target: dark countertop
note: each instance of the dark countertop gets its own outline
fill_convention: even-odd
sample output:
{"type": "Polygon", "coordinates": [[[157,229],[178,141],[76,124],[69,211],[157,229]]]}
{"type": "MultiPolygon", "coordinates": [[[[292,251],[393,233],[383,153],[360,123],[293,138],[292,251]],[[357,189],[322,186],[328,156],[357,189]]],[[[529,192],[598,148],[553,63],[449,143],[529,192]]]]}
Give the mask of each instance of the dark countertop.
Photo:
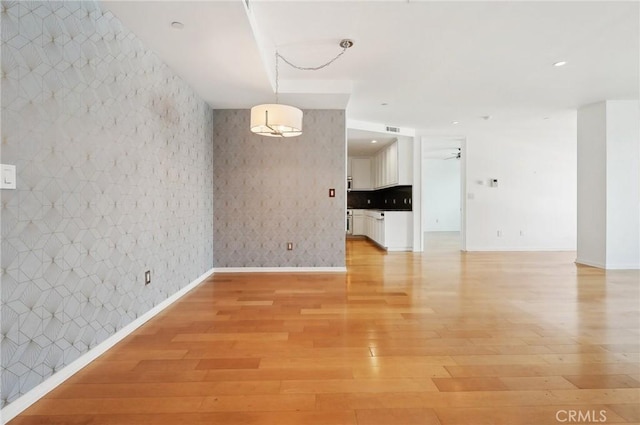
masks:
{"type": "Polygon", "coordinates": [[[395,212],[393,211],[402,212],[412,212],[412,209],[390,209],[370,208],[356,208],[348,206],[347,205],[347,209],[369,210],[374,210],[388,212],[395,212]]]}

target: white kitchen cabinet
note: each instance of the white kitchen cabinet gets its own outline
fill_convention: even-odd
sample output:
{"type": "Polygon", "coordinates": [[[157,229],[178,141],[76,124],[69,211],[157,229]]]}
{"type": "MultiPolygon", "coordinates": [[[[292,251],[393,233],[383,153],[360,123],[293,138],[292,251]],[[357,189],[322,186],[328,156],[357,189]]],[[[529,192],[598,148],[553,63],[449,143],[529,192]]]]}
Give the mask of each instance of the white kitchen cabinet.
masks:
{"type": "Polygon", "coordinates": [[[385,170],[386,166],[386,158],[384,154],[387,150],[385,149],[381,151],[377,154],[378,160],[378,171],[379,175],[378,182],[378,187],[384,187],[386,184],[386,174],[385,170]]]}
{"type": "Polygon", "coordinates": [[[386,245],[385,240],[386,242],[385,225],[385,218],[379,218],[375,220],[374,229],[374,239],[378,244],[386,249],[386,245]]]}
{"type": "MultiPolygon", "coordinates": [[[[363,234],[378,245],[388,251],[411,251],[413,248],[412,211],[391,211],[369,210],[363,210],[362,220],[363,226],[363,234]]],[[[354,235],[355,234],[355,215],[354,217],[354,235]]]]}
{"type": "Polygon", "coordinates": [[[383,246],[389,251],[411,251],[413,248],[413,216],[411,211],[385,211],[384,228],[384,242],[383,246]]]}
{"type": "Polygon", "coordinates": [[[413,167],[412,152],[412,142],[409,140],[397,140],[376,154],[372,159],[372,180],[374,189],[398,185],[412,185],[412,171],[413,167]]]}
{"type": "Polygon", "coordinates": [[[398,170],[399,166],[398,161],[398,141],[389,146],[386,151],[385,162],[385,170],[386,172],[385,181],[387,185],[398,185],[398,170]]]}
{"type": "Polygon", "coordinates": [[[364,235],[385,249],[385,241],[384,218],[384,212],[377,210],[364,210],[364,235]]]}
{"type": "Polygon", "coordinates": [[[397,146],[397,159],[395,173],[397,173],[398,178],[397,183],[399,185],[413,185],[413,142],[410,140],[399,140],[397,146]]]}
{"type": "Polygon", "coordinates": [[[380,155],[375,155],[372,159],[373,188],[377,188],[381,186],[382,178],[382,160],[380,155]]]}
{"type": "Polygon", "coordinates": [[[352,217],[353,217],[353,235],[366,235],[365,228],[365,219],[364,210],[354,209],[352,217]]]}
{"type": "Polygon", "coordinates": [[[373,239],[373,226],[374,220],[371,216],[365,215],[363,220],[364,224],[364,235],[368,237],[369,239],[373,239]]]}
{"type": "Polygon", "coordinates": [[[387,151],[387,147],[377,153],[372,160],[374,165],[373,166],[373,174],[374,188],[380,188],[388,186],[387,179],[387,166],[386,162],[388,161],[386,153],[387,151]]]}
{"type": "Polygon", "coordinates": [[[371,190],[373,185],[372,186],[371,171],[371,158],[360,158],[352,157],[351,160],[351,168],[352,186],[352,190],[371,190]]]}

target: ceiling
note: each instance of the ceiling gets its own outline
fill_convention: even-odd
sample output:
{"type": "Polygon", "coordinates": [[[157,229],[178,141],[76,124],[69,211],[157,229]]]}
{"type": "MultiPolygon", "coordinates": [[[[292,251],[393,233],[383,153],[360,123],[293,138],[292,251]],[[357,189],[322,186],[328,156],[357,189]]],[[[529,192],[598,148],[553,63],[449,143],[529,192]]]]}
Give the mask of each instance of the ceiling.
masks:
{"type": "Polygon", "coordinates": [[[604,2],[414,1],[251,1],[248,13],[243,0],[223,1],[102,1],[105,5],[199,93],[214,108],[243,108],[274,101],[275,47],[285,57],[300,66],[315,66],[326,62],[340,52],[339,40],[350,37],[356,44],[330,66],[318,71],[300,71],[280,62],[280,101],[304,108],[346,108],[348,119],[412,128],[420,135],[464,135],[482,126],[561,119],[580,106],[607,99],[637,99],[639,90],[640,2],[604,2]],[[174,20],[184,23],[180,31],[170,26],[174,20]],[[559,61],[567,61],[565,67],[552,66],[559,61]]]}
{"type": "Polygon", "coordinates": [[[399,138],[399,137],[387,134],[351,128],[347,130],[348,150],[348,155],[352,156],[369,157],[374,155],[383,148],[389,145],[399,138]]]}

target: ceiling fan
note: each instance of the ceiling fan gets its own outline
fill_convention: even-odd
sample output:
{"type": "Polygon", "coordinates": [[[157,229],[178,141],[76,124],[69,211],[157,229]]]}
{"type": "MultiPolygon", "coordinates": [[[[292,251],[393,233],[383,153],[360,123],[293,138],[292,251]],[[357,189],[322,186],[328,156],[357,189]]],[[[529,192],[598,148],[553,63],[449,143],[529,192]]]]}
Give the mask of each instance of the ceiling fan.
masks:
{"type": "Polygon", "coordinates": [[[461,148],[457,148],[457,152],[450,157],[445,158],[445,160],[455,159],[459,160],[461,157],[461,148]]]}

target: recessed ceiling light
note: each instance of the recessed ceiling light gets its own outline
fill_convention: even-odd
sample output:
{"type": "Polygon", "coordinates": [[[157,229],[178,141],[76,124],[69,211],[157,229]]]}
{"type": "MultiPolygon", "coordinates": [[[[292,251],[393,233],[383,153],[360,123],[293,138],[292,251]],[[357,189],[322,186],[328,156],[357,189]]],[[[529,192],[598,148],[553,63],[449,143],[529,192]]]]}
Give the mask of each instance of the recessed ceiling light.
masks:
{"type": "Polygon", "coordinates": [[[171,27],[179,30],[184,28],[184,24],[183,23],[178,21],[175,21],[171,23],[171,27]]]}
{"type": "Polygon", "coordinates": [[[373,144],[377,143],[377,140],[371,140],[372,145],[373,144]]]}
{"type": "Polygon", "coordinates": [[[565,61],[558,61],[553,64],[553,66],[557,67],[561,67],[567,64],[567,62],[565,61]]]}
{"type": "Polygon", "coordinates": [[[458,121],[452,121],[452,124],[457,125],[461,122],[458,121]]]}

